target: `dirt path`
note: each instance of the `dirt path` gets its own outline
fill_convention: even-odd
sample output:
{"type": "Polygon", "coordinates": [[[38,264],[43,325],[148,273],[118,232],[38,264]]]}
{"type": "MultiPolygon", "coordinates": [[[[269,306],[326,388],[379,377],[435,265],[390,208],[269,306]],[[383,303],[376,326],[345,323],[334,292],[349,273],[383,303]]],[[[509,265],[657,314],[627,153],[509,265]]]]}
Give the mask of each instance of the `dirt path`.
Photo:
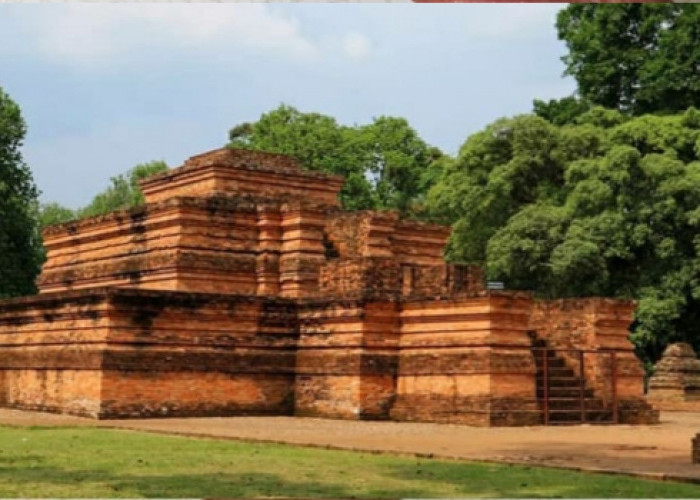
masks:
{"type": "Polygon", "coordinates": [[[224,438],[281,442],[295,444],[364,450],[430,455],[439,457],[535,464],[637,474],[651,477],[683,479],[700,483],[700,465],[690,464],[691,439],[700,429],[700,413],[663,412],[661,425],[652,426],[596,426],[493,428],[479,428],[444,424],[348,421],[287,417],[245,417],[93,421],[75,417],[0,409],[0,424],[21,425],[73,425],[123,428],[159,432],[224,438]]]}

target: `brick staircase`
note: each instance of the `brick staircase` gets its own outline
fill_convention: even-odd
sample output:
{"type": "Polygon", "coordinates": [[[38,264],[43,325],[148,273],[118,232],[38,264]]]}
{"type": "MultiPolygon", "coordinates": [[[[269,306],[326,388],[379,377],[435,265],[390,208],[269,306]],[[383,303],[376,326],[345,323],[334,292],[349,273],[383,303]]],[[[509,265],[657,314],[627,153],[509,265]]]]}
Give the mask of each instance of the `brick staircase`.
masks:
{"type": "Polygon", "coordinates": [[[586,387],[585,381],[576,373],[556,351],[550,348],[544,339],[534,339],[532,347],[536,362],[536,390],[538,402],[542,411],[547,413],[548,419],[543,422],[552,425],[571,425],[585,423],[614,423],[613,412],[611,408],[605,406],[603,400],[595,396],[592,389],[586,387]],[[547,387],[545,392],[545,371],[544,367],[545,359],[547,367],[547,387]],[[546,359],[543,353],[545,348],[548,349],[546,359]]]}

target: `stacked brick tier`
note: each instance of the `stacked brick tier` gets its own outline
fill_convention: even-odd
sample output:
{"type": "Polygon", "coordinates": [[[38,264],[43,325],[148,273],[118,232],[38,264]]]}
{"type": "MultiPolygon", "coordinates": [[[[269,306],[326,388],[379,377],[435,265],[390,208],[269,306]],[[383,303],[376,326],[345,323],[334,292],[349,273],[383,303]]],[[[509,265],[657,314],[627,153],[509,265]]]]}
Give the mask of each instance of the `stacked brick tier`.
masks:
{"type": "Polygon", "coordinates": [[[35,410],[56,411],[89,416],[100,416],[101,406],[102,357],[109,334],[108,304],[103,294],[75,293],[71,295],[50,295],[2,301],[0,309],[0,405],[35,410]]]}
{"type": "Polygon", "coordinates": [[[3,405],[27,409],[63,412],[94,417],[128,417],[245,414],[290,414],[293,409],[295,354],[298,335],[294,305],[286,300],[245,296],[202,294],[112,288],[49,294],[3,302],[0,311],[0,401],[3,405]]]}
{"type": "Polygon", "coordinates": [[[694,411],[700,410],[700,363],[691,345],[684,343],[675,343],[668,346],[654,368],[654,375],[650,378],[647,400],[655,407],[661,410],[694,411]]]}
{"type": "Polygon", "coordinates": [[[177,198],[100,217],[92,218],[47,229],[43,235],[48,258],[38,282],[41,293],[109,286],[124,286],[153,289],[256,294],[256,284],[257,207],[256,200],[248,197],[213,197],[204,199],[192,198],[177,198]]]}
{"type": "Polygon", "coordinates": [[[301,170],[297,163],[290,156],[261,152],[224,148],[192,157],[181,167],[149,178],[141,183],[142,190],[148,204],[180,196],[209,196],[215,193],[245,193],[277,199],[288,197],[300,198],[339,207],[338,194],[344,182],[343,178],[322,173],[301,170]]]}
{"type": "Polygon", "coordinates": [[[492,292],[478,297],[428,301],[406,301],[401,310],[400,343],[396,402],[391,411],[392,418],[399,420],[415,420],[460,423],[475,425],[528,425],[541,423],[541,414],[537,405],[535,390],[535,365],[530,349],[530,339],[527,334],[527,322],[532,306],[531,295],[492,292]]]}
{"type": "Polygon", "coordinates": [[[297,373],[295,406],[296,414],[301,415],[356,419],[360,418],[387,419],[394,400],[397,370],[399,330],[398,303],[389,301],[367,302],[356,300],[309,302],[301,305],[299,311],[300,335],[297,359],[297,373]]]}

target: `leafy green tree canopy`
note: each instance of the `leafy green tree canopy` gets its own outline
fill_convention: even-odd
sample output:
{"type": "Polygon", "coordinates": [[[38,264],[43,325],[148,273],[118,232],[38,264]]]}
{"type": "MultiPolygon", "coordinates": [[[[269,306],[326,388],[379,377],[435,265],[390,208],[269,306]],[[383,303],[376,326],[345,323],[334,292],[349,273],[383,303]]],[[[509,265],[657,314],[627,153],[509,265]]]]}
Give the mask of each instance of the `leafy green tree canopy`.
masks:
{"type": "Polygon", "coordinates": [[[0,298],[30,294],[35,291],[34,280],[39,271],[41,260],[41,247],[36,220],[36,209],[38,192],[29,169],[23,160],[20,150],[26,131],[26,126],[21,114],[19,106],[0,88],[0,298]]]}
{"type": "Polygon", "coordinates": [[[566,65],[566,74],[573,76],[578,83],[578,94],[586,101],[634,115],[650,113],[672,113],[684,110],[691,106],[700,107],[700,4],[651,4],[627,3],[623,4],[572,4],[559,12],[556,25],[559,39],[565,41],[569,52],[562,59],[566,65]]]}
{"type": "Polygon", "coordinates": [[[137,165],[124,174],[111,178],[111,185],[103,191],[97,194],[87,206],[76,210],[71,209],[54,202],[48,203],[41,206],[39,212],[39,223],[42,228],[78,219],[106,214],[118,210],[126,209],[144,203],[144,198],[139,186],[139,181],[148,177],[168,170],[167,164],[162,161],[154,161],[137,165]]]}
{"type": "Polygon", "coordinates": [[[104,191],[96,195],[89,205],[77,211],[78,218],[89,217],[105,214],[114,211],[129,208],[144,203],[144,198],[139,186],[139,181],[148,177],[168,170],[167,164],[162,161],[153,161],[148,163],[140,164],[134,167],[126,173],[111,178],[111,185],[104,191]]]}
{"type": "Polygon", "coordinates": [[[570,96],[564,98],[545,101],[537,99],[533,100],[533,113],[547,120],[554,125],[562,125],[571,123],[575,123],[578,117],[592,108],[592,106],[589,102],[574,96],[570,96]]]}
{"type": "Polygon", "coordinates": [[[467,139],[456,159],[445,164],[441,177],[428,194],[428,206],[434,216],[455,225],[447,254],[452,260],[486,264],[488,277],[504,280],[509,288],[533,290],[542,297],[590,296],[597,295],[639,299],[634,339],[646,359],[655,359],[668,341],[687,340],[700,348],[700,202],[700,113],[693,108],[672,116],[646,116],[627,118],[617,111],[595,108],[577,117],[577,123],[558,127],[534,114],[499,120],[467,139]]]}
{"type": "Polygon", "coordinates": [[[55,202],[50,202],[41,205],[38,214],[38,219],[39,225],[42,229],[46,227],[63,223],[79,218],[78,211],[65,207],[55,202]]]}
{"type": "Polygon", "coordinates": [[[255,123],[243,123],[231,128],[229,146],[234,147],[288,154],[294,157],[306,168],[345,176],[347,180],[341,192],[341,200],[345,209],[396,209],[407,215],[419,211],[421,201],[434,174],[429,167],[434,160],[442,156],[442,152],[423,141],[405,119],[385,116],[375,118],[371,124],[358,126],[345,126],[338,124],[334,118],[316,113],[303,113],[292,107],[281,104],[277,109],[263,115],[255,123]]]}

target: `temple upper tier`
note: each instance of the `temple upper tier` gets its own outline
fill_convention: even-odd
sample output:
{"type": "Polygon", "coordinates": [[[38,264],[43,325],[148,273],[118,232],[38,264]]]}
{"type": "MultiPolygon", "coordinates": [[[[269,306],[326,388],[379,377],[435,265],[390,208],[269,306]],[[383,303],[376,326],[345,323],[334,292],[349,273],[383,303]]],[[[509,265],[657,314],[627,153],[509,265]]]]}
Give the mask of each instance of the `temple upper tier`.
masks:
{"type": "Polygon", "coordinates": [[[191,157],[180,167],[149,178],[140,183],[147,203],[155,203],[175,197],[207,197],[215,195],[250,195],[266,199],[295,198],[330,206],[339,206],[338,195],[345,178],[314,171],[303,170],[292,157],[284,155],[240,149],[223,148],[191,157]]]}
{"type": "Polygon", "coordinates": [[[242,294],[289,297],[340,296],[347,297],[434,296],[481,290],[481,270],[444,263],[443,252],[450,228],[400,219],[396,213],[371,211],[342,212],[338,197],[343,181],[341,177],[304,170],[289,156],[226,148],[194,156],[181,167],[147,179],[140,183],[147,203],[143,206],[48,228],[43,235],[48,258],[38,282],[41,293],[111,286],[126,286],[132,288],[242,294]]]}

